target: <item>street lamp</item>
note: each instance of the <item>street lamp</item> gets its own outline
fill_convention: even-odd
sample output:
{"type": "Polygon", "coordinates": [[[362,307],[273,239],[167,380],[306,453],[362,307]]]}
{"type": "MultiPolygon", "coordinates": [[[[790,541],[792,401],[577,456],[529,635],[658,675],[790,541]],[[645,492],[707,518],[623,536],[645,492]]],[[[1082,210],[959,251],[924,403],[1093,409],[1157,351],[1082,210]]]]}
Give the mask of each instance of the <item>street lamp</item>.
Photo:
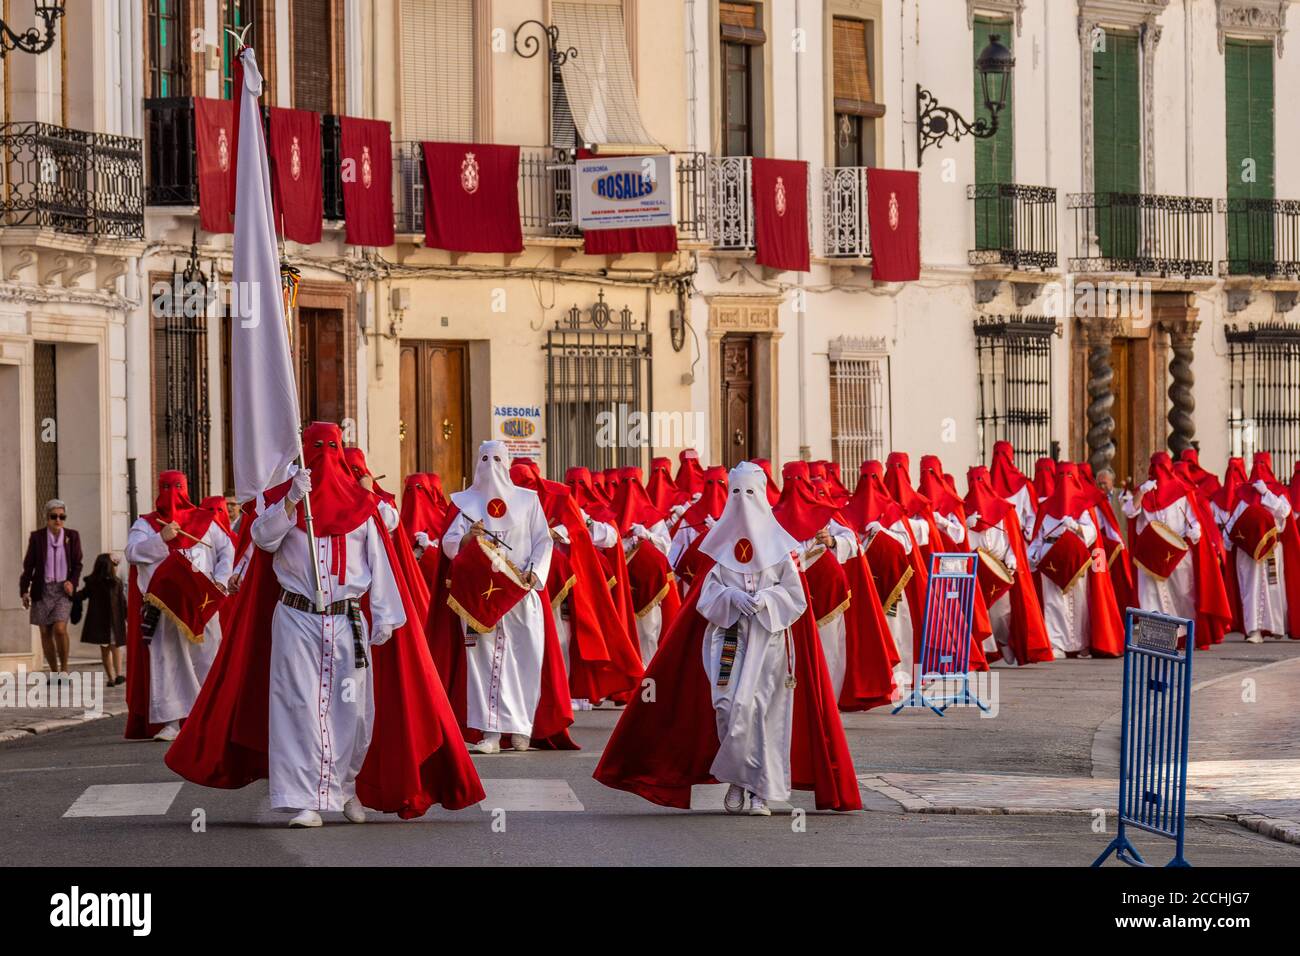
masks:
{"type": "Polygon", "coordinates": [[[939,104],[930,92],[917,85],[917,158],[919,167],[924,150],[929,146],[941,144],[944,139],[958,140],[968,134],[977,138],[989,138],[997,133],[999,112],[1004,108],[1010,90],[1015,58],[1009,49],[1000,42],[1000,35],[993,34],[975,62],[980,75],[984,106],[992,119],[979,118],[972,124],[954,110],[939,104]]]}
{"type": "Polygon", "coordinates": [[[54,40],[56,22],[65,14],[65,0],[33,0],[36,17],[44,23],[45,29],[43,38],[39,29],[35,25],[22,33],[17,33],[4,21],[0,19],[0,60],[12,49],[39,55],[51,48],[54,40]]]}

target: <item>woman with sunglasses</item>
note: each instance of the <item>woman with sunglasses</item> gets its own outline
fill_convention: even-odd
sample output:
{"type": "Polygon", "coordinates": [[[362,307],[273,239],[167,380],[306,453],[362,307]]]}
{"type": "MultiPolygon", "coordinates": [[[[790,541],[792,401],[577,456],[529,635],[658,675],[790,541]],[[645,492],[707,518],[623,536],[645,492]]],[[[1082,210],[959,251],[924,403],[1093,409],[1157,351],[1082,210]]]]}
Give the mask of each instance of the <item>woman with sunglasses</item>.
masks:
{"type": "Polygon", "coordinates": [[[71,610],[72,597],[81,574],[83,558],[78,531],[66,528],[67,510],[63,500],[51,499],[45,505],[46,527],[31,533],[24,561],[20,584],[23,607],[30,609],[30,623],[39,627],[44,657],[50,669],[50,680],[57,680],[67,672],[69,649],[68,623],[71,610]]]}

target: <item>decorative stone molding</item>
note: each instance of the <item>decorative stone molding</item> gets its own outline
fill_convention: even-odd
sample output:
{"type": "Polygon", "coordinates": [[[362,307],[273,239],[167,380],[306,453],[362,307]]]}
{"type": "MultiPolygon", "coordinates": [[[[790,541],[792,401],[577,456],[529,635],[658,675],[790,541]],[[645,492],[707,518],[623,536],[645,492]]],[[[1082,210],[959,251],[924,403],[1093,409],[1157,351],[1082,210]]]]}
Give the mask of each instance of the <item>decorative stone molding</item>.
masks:
{"type": "Polygon", "coordinates": [[[1284,51],[1284,35],[1286,31],[1287,0],[1216,0],[1218,48],[1221,54],[1225,49],[1225,39],[1229,36],[1268,41],[1274,44],[1276,56],[1281,57],[1284,51]]]}
{"type": "Polygon", "coordinates": [[[1022,17],[1026,4],[1025,0],[967,0],[968,20],[968,26],[973,29],[975,15],[979,13],[1002,15],[1009,15],[1014,19],[1016,36],[1020,36],[1022,31],[1022,17]]]}
{"type": "Polygon", "coordinates": [[[858,360],[877,358],[888,353],[888,341],[886,336],[870,336],[866,337],[842,335],[828,342],[828,354],[831,361],[858,360]]]}
{"type": "Polygon", "coordinates": [[[1158,18],[1168,5],[1169,0],[1078,0],[1078,26],[1081,49],[1081,88],[1083,92],[1082,115],[1083,181],[1087,188],[1093,189],[1095,161],[1092,140],[1094,109],[1093,84],[1093,53],[1095,32],[1108,26],[1137,30],[1142,50],[1141,65],[1142,102],[1143,188],[1152,191],[1155,183],[1154,128],[1154,53],[1162,33],[1158,18]]]}

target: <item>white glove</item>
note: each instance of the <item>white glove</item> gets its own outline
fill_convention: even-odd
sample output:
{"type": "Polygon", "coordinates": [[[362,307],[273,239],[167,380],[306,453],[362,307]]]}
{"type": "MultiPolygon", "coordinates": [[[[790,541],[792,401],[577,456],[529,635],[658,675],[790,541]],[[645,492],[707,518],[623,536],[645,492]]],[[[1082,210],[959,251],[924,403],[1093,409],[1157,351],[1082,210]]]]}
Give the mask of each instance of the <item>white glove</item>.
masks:
{"type": "Polygon", "coordinates": [[[1269,493],[1269,488],[1265,481],[1261,480],[1258,480],[1253,483],[1253,487],[1261,494],[1265,494],[1269,493]]]}
{"type": "Polygon", "coordinates": [[[1079,522],[1074,517],[1066,516],[1063,522],[1066,528],[1073,532],[1079,532],[1081,527],[1079,522]]]}
{"type": "Polygon", "coordinates": [[[734,601],[736,607],[743,616],[750,617],[754,616],[763,604],[756,596],[743,591],[738,591],[734,601]]]}
{"type": "Polygon", "coordinates": [[[291,485],[287,495],[288,500],[295,504],[301,502],[312,488],[311,475],[311,470],[305,468],[296,472],[291,480],[291,485]]]}
{"type": "Polygon", "coordinates": [[[637,523],[632,525],[631,529],[632,535],[634,539],[648,539],[649,535],[647,529],[641,524],[637,523]]]}
{"type": "Polygon", "coordinates": [[[392,637],[392,630],[388,628],[380,628],[372,632],[370,639],[371,646],[378,646],[387,642],[392,637]]]}
{"type": "Polygon", "coordinates": [[[430,539],[427,533],[423,531],[418,531],[414,537],[416,546],[422,549],[427,549],[430,545],[430,539]]]}
{"type": "Polygon", "coordinates": [[[1148,480],[1139,486],[1139,491],[1145,494],[1147,492],[1155,489],[1158,483],[1154,480],[1148,480]]]}
{"type": "Polygon", "coordinates": [[[976,528],[979,518],[978,513],[972,513],[967,519],[967,527],[973,530],[976,528]]]}

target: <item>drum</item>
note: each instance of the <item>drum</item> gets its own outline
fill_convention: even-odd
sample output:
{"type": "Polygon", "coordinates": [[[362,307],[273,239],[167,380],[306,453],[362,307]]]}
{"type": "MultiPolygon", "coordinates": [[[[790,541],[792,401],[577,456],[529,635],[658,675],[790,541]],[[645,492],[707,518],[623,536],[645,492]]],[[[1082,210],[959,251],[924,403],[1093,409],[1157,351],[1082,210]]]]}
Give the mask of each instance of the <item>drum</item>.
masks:
{"type": "Polygon", "coordinates": [[[1235,547],[1250,555],[1254,561],[1259,562],[1266,560],[1271,556],[1277,544],[1278,532],[1273,514],[1259,504],[1248,504],[1234,522],[1229,537],[1235,547]]]}
{"type": "Polygon", "coordinates": [[[977,580],[986,603],[990,607],[1011,589],[1014,583],[1014,574],[1001,560],[985,549],[979,548],[977,552],[979,559],[977,570],[977,580]]]}
{"type": "Polygon", "coordinates": [[[486,633],[494,629],[500,621],[529,591],[523,575],[504,554],[502,549],[487,536],[467,536],[450,566],[447,604],[475,632],[486,633]]]}
{"type": "Polygon", "coordinates": [[[1188,545],[1183,538],[1166,525],[1158,521],[1151,521],[1135,539],[1133,549],[1133,558],[1136,564],[1148,574],[1161,581],[1166,580],[1174,571],[1188,553],[1188,545]]]}
{"type": "Polygon", "coordinates": [[[1073,531],[1065,530],[1055,541],[1039,562],[1037,570],[1056,585],[1061,591],[1068,591],[1088,569],[1092,559],[1090,550],[1079,535],[1073,531]]]}
{"type": "Polygon", "coordinates": [[[166,615],[189,642],[202,644],[206,625],[221,608],[226,596],[205,574],[196,570],[180,549],[171,551],[153,572],[147,592],[143,596],[144,602],[166,615]]]}
{"type": "Polygon", "coordinates": [[[890,533],[878,530],[867,542],[865,554],[883,609],[887,615],[892,615],[895,608],[914,572],[912,565],[904,545],[890,533]]]}

